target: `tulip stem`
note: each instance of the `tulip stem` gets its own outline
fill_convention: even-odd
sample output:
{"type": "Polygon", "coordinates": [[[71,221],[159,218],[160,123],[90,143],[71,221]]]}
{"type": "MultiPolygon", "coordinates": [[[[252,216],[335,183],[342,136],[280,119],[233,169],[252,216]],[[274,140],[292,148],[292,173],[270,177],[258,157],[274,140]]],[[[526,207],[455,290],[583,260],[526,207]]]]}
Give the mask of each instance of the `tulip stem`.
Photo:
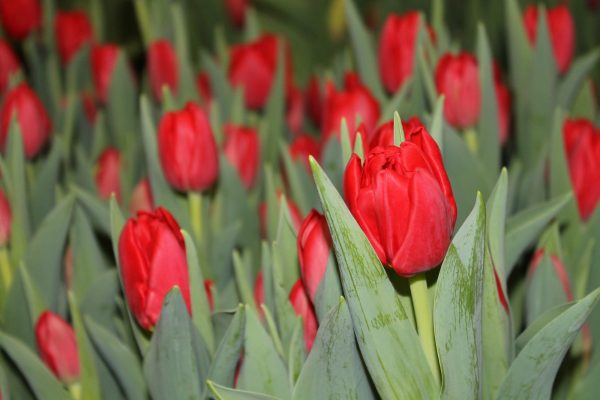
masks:
{"type": "Polygon", "coordinates": [[[78,400],[81,399],[81,384],[77,382],[76,383],[70,384],[68,385],[68,389],[71,395],[74,400],[78,400]]]}
{"type": "Polygon", "coordinates": [[[7,249],[4,245],[0,250],[0,271],[2,278],[3,284],[7,291],[11,284],[12,280],[12,271],[7,249]]]}
{"type": "Polygon", "coordinates": [[[438,384],[440,383],[440,373],[438,364],[436,348],[434,336],[432,312],[429,302],[429,296],[427,283],[425,274],[421,273],[409,278],[410,289],[412,297],[419,337],[426,357],[435,379],[438,384]]]}
{"type": "Polygon", "coordinates": [[[463,132],[465,142],[466,142],[468,148],[471,152],[472,154],[476,154],[478,150],[478,142],[477,133],[474,128],[468,128],[463,132]]]}
{"type": "Polygon", "coordinates": [[[191,223],[194,235],[198,244],[203,245],[203,224],[202,195],[199,193],[194,192],[190,192],[188,195],[191,223]]]}

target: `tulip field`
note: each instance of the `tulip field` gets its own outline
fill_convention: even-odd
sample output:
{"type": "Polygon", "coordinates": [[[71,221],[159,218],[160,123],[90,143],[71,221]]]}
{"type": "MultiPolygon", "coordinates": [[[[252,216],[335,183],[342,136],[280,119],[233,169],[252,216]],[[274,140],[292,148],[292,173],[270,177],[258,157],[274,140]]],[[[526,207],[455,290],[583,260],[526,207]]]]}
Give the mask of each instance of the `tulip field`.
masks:
{"type": "Polygon", "coordinates": [[[600,376],[600,45],[600,1],[516,0],[0,0],[0,400],[199,399],[233,400],[392,399],[597,399],[600,376]]]}

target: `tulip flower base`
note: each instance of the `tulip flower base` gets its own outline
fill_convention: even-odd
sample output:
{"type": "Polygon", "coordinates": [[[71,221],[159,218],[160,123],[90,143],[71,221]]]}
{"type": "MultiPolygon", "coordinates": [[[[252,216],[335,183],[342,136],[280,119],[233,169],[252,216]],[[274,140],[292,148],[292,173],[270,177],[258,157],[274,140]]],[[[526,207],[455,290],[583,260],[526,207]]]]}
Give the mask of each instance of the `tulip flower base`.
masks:
{"type": "Polygon", "coordinates": [[[600,364],[600,101],[597,95],[600,27],[596,1],[543,5],[507,0],[451,8],[436,0],[424,7],[418,2],[322,0],[90,1],[0,0],[0,321],[0,399],[282,399],[596,399],[600,364]]]}

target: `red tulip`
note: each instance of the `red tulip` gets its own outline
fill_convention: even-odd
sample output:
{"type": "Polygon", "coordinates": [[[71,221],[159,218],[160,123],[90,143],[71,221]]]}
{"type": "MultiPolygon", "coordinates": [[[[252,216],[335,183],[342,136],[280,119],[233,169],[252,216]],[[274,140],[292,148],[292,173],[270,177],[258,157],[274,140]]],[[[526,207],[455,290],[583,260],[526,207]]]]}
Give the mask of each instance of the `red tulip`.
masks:
{"type": "Polygon", "coordinates": [[[153,328],[159,319],[163,301],[168,293],[174,286],[178,286],[190,314],[191,306],[188,270],[184,239],[176,221],[168,211],[160,207],[151,213],[145,212],[139,212],[136,218],[130,218],[125,225],[119,239],[119,256],[121,272],[126,298],[130,309],[140,325],[144,328],[149,330],[153,328]]]}
{"type": "Polygon", "coordinates": [[[4,40],[0,40],[0,95],[4,93],[8,87],[11,75],[12,75],[19,71],[21,67],[17,57],[12,49],[8,43],[4,40]]]}
{"type": "Polygon", "coordinates": [[[12,217],[11,208],[7,198],[2,190],[0,190],[0,248],[6,246],[10,238],[12,223],[12,217]]]}
{"type": "Polygon", "coordinates": [[[55,36],[60,57],[63,64],[67,64],[85,44],[93,42],[94,38],[94,32],[90,21],[86,13],[82,11],[72,11],[68,12],[62,11],[58,11],[55,17],[55,36]]]}
{"type": "MultiPolygon", "coordinates": [[[[292,223],[296,232],[300,229],[303,220],[302,215],[297,205],[290,199],[286,197],[286,202],[291,215],[292,223]]],[[[259,213],[260,229],[262,237],[267,237],[267,204],[264,200],[259,206],[259,213]]],[[[280,202],[283,194],[280,191],[277,195],[279,203],[280,202]]]]}
{"type": "Polygon", "coordinates": [[[20,40],[25,39],[32,31],[36,30],[41,26],[42,12],[39,0],[0,0],[0,19],[5,32],[15,39],[20,40]]]}
{"type": "Polygon", "coordinates": [[[94,96],[89,93],[85,92],[81,94],[81,99],[83,110],[88,122],[93,125],[95,123],[97,116],[97,110],[95,101],[94,96]]]}
{"type": "MultiPolygon", "coordinates": [[[[561,261],[555,254],[550,255],[550,260],[555,270],[557,276],[561,284],[567,299],[570,303],[574,299],[568,274],[564,265],[561,261]]],[[[543,249],[538,249],[535,253],[531,261],[530,266],[528,272],[528,277],[531,278],[537,269],[539,265],[543,259],[545,254],[543,249]]]]}
{"type": "Polygon", "coordinates": [[[312,346],[317,334],[318,326],[314,309],[307,296],[301,280],[298,280],[293,287],[289,295],[289,299],[297,315],[301,316],[303,318],[304,326],[304,338],[306,349],[310,352],[312,346]]]}
{"type": "Polygon", "coordinates": [[[418,129],[412,132],[405,132],[406,140],[399,146],[376,147],[367,154],[363,165],[358,156],[353,155],[348,163],[344,176],[344,194],[350,210],[365,233],[383,264],[392,267],[399,275],[408,277],[435,267],[442,261],[448,248],[456,219],[456,205],[438,146],[425,129],[418,129]]]}
{"type": "Polygon", "coordinates": [[[197,75],[196,83],[198,92],[202,101],[204,105],[208,105],[212,99],[212,91],[210,82],[210,78],[206,72],[202,72],[197,75]]]}
{"type": "Polygon", "coordinates": [[[77,381],[80,375],[80,365],[79,356],[75,332],[71,326],[58,315],[50,311],[44,311],[39,317],[35,325],[35,333],[38,349],[42,360],[58,379],[68,384],[77,381]]]}
{"type": "Polygon", "coordinates": [[[108,99],[108,94],[113,72],[115,68],[119,53],[119,46],[111,44],[107,44],[105,45],[95,45],[92,50],[91,56],[92,72],[92,76],[96,93],[101,103],[106,103],[108,99]]]}
{"type": "Polygon", "coordinates": [[[287,99],[286,119],[287,125],[291,132],[295,134],[299,134],[303,126],[305,110],[304,107],[304,97],[302,91],[295,87],[292,87],[287,99]]]}
{"type": "Polygon", "coordinates": [[[305,219],[298,233],[297,243],[299,260],[302,278],[310,299],[314,301],[319,286],[324,277],[329,258],[332,251],[332,243],[330,234],[325,217],[317,211],[313,209],[305,219]]]}
{"type": "Polygon", "coordinates": [[[111,194],[115,193],[116,198],[120,203],[121,197],[121,188],[120,183],[121,167],[121,163],[119,151],[115,148],[109,146],[100,156],[97,163],[97,171],[95,176],[96,186],[99,194],[101,198],[106,199],[110,198],[111,194]]]}
{"type": "MultiPolygon", "coordinates": [[[[247,107],[253,109],[261,109],[265,104],[269,96],[277,65],[278,47],[279,37],[272,35],[264,35],[255,41],[250,43],[235,46],[231,49],[230,62],[228,74],[230,82],[234,86],[241,86],[244,90],[244,97],[247,107]]],[[[284,46],[285,77],[286,93],[290,93],[292,86],[292,65],[290,52],[288,46],[284,46]]]]}
{"type": "Polygon", "coordinates": [[[204,286],[207,299],[210,311],[212,312],[214,309],[214,305],[213,292],[214,282],[208,279],[207,279],[205,280],[204,281],[204,286]]]}
{"type": "Polygon", "coordinates": [[[307,87],[305,95],[305,99],[308,115],[316,126],[321,126],[322,115],[322,111],[324,104],[324,91],[318,76],[313,76],[310,80],[307,87]]]}
{"type": "Polygon", "coordinates": [[[151,212],[153,209],[153,198],[149,180],[145,178],[138,182],[133,191],[130,200],[129,205],[129,209],[130,213],[135,215],[137,212],[142,211],[151,212]]]}
{"type": "Polygon", "coordinates": [[[339,137],[341,119],[345,117],[349,132],[356,132],[356,120],[358,116],[365,125],[368,132],[374,129],[380,114],[380,107],[377,101],[371,94],[367,87],[363,86],[360,82],[356,74],[348,73],[345,78],[345,89],[341,91],[336,91],[332,84],[328,82],[324,110],[322,128],[323,137],[325,143],[334,134],[339,137]]]}
{"type": "Polygon", "coordinates": [[[25,155],[29,159],[33,158],[40,152],[47,142],[51,134],[51,122],[43,104],[34,91],[25,83],[21,83],[13,89],[5,96],[0,112],[0,148],[4,153],[6,146],[10,124],[13,114],[16,114],[22,136],[25,155]]]}
{"type": "Polygon", "coordinates": [[[308,156],[312,155],[317,160],[320,158],[321,146],[317,140],[311,136],[305,134],[299,136],[294,139],[290,145],[289,150],[291,157],[295,160],[301,160],[305,165],[310,174],[310,165],[308,160],[308,156]]]}
{"type": "Polygon", "coordinates": [[[511,99],[508,87],[502,82],[500,70],[496,63],[494,66],[494,77],[495,89],[497,104],[497,111],[499,127],[500,142],[503,146],[507,142],[509,135],[511,99]]]}
{"type": "Polygon", "coordinates": [[[256,305],[260,319],[264,319],[264,312],[261,305],[265,303],[264,288],[264,283],[263,272],[259,271],[256,278],[254,286],[254,301],[256,305]]]}
{"type": "Polygon", "coordinates": [[[401,15],[390,14],[387,18],[382,30],[379,41],[378,59],[380,76],[384,86],[388,92],[392,93],[399,89],[408,77],[409,79],[412,75],[417,39],[420,21],[420,16],[419,12],[414,11],[401,15]]]}
{"type": "MultiPolygon", "coordinates": [[[[565,5],[559,5],[555,7],[547,10],[546,14],[550,38],[556,63],[560,73],[564,73],[569,67],[573,58],[575,42],[575,30],[573,18],[567,6],[565,5]]],[[[531,44],[534,45],[536,41],[538,20],[538,7],[534,5],[530,5],[525,10],[523,16],[523,21],[528,38],[531,44]]]]}
{"type": "Polygon", "coordinates": [[[581,218],[586,221],[590,218],[597,206],[600,200],[600,160],[600,129],[594,127],[591,121],[584,119],[574,119],[565,121],[563,128],[564,143],[569,169],[571,181],[576,198],[581,218]]]}
{"type": "Polygon", "coordinates": [[[246,18],[246,14],[249,4],[249,0],[225,0],[225,8],[228,16],[231,22],[237,27],[243,27],[246,18]]]}
{"type": "Polygon", "coordinates": [[[444,115],[448,123],[454,127],[460,129],[464,129],[472,127],[476,124],[479,117],[481,104],[481,93],[477,61],[473,55],[463,52],[457,55],[447,53],[441,57],[436,68],[435,77],[436,86],[439,93],[445,95],[444,115]]]}
{"type": "Polygon", "coordinates": [[[154,97],[158,100],[162,100],[162,90],[163,86],[167,86],[172,93],[178,92],[179,79],[178,62],[177,56],[170,42],[164,38],[153,42],[148,49],[147,58],[148,72],[150,84],[154,97]]]}
{"type": "Polygon", "coordinates": [[[163,171],[167,180],[175,189],[183,191],[202,191],[210,187],[218,178],[219,168],[217,148],[210,123],[204,111],[198,106],[192,102],[188,102],[184,108],[179,111],[167,112],[160,121],[158,140],[159,155],[163,171]]]}
{"type": "Polygon", "coordinates": [[[258,134],[255,129],[230,124],[226,124],[223,128],[225,137],[224,148],[225,156],[236,169],[244,186],[248,190],[253,186],[256,180],[260,159],[260,142],[258,134]]]}

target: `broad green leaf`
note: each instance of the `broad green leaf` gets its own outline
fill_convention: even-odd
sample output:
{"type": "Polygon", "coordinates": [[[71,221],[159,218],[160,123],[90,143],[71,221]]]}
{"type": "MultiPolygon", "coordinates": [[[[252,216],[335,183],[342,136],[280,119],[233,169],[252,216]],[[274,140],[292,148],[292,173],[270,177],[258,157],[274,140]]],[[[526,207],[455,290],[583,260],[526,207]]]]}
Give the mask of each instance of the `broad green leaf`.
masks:
{"type": "Polygon", "coordinates": [[[290,155],[288,149],[282,145],[280,151],[285,167],[285,171],[290,187],[290,194],[301,211],[303,215],[307,215],[312,207],[313,208],[318,200],[318,196],[314,187],[312,180],[305,170],[304,162],[294,161],[290,155]]]}
{"type": "MultiPolygon", "coordinates": [[[[288,365],[288,375],[292,386],[295,386],[296,382],[297,382],[306,359],[307,353],[306,345],[304,339],[304,325],[303,318],[297,318],[295,327],[294,328],[287,353],[288,365]]],[[[268,310],[263,305],[263,312],[268,316],[268,310]]]]}
{"type": "Polygon", "coordinates": [[[172,24],[174,31],[174,40],[178,58],[179,72],[178,96],[182,104],[188,101],[195,100],[198,96],[196,86],[189,55],[188,32],[182,3],[171,3],[170,6],[172,24]]]}
{"type": "Polygon", "coordinates": [[[429,132],[436,142],[443,155],[444,153],[443,128],[444,118],[443,114],[445,97],[444,95],[440,95],[437,100],[434,109],[432,118],[430,123],[428,127],[429,132]]]}
{"type": "Polygon", "coordinates": [[[534,272],[529,274],[527,278],[526,305],[526,324],[529,325],[549,309],[568,302],[569,300],[553,263],[550,258],[549,251],[546,251],[534,272]]]}
{"type": "Polygon", "coordinates": [[[31,217],[33,226],[38,226],[43,220],[48,213],[52,210],[56,203],[55,196],[52,195],[58,182],[60,169],[60,164],[62,160],[61,148],[62,144],[60,137],[55,137],[52,141],[52,145],[46,159],[42,163],[35,181],[32,185],[30,199],[32,203],[31,212],[31,217]]]}
{"type": "Polygon", "coordinates": [[[600,49],[596,48],[588,53],[576,59],[559,86],[557,94],[557,105],[565,110],[569,110],[586,79],[593,70],[600,57],[600,49]]]}
{"type": "Polygon", "coordinates": [[[515,341],[515,350],[517,355],[534,336],[549,323],[554,319],[572,306],[572,303],[563,303],[547,310],[527,326],[526,330],[517,337],[515,341]]]}
{"type": "MultiPolygon", "coordinates": [[[[232,104],[233,94],[233,90],[230,85],[224,70],[222,68],[227,67],[228,63],[226,63],[224,67],[219,66],[215,60],[207,53],[203,53],[201,58],[203,66],[210,78],[210,85],[215,94],[215,97],[218,103],[220,112],[222,113],[221,117],[225,121],[229,120],[230,106],[232,104]]],[[[227,60],[221,60],[224,62],[227,60]]]]}
{"type": "Polygon", "coordinates": [[[368,240],[328,178],[315,160],[311,158],[311,163],[315,180],[332,237],[339,266],[342,283],[352,318],[354,329],[363,358],[379,394],[385,399],[402,398],[428,398],[437,396],[438,390],[421,346],[418,336],[380,262],[368,240]]]}
{"type": "MultiPolygon", "coordinates": [[[[352,146],[350,138],[350,135],[346,118],[342,118],[340,122],[340,140],[342,152],[342,161],[344,165],[347,164],[353,152],[352,146]]],[[[355,135],[358,136],[360,135],[355,135]]]]}
{"type": "Polygon", "coordinates": [[[338,266],[336,261],[334,252],[330,251],[325,272],[317,289],[313,303],[316,312],[317,318],[320,322],[324,319],[332,308],[337,306],[342,295],[342,289],[338,272],[338,266]]]}
{"type": "Polygon", "coordinates": [[[505,0],[505,31],[508,37],[508,51],[511,82],[511,87],[518,92],[517,99],[522,98],[523,92],[527,87],[528,73],[531,62],[532,53],[519,8],[519,2],[516,0],[505,0]]]}
{"type": "Polygon", "coordinates": [[[107,203],[90,193],[75,185],[71,185],[70,190],[75,194],[78,204],[83,207],[94,227],[110,237],[111,229],[109,211],[107,203]]]}
{"type": "Polygon", "coordinates": [[[243,261],[239,251],[234,250],[233,255],[233,262],[235,273],[235,277],[238,290],[240,294],[241,299],[244,304],[250,305],[256,308],[256,304],[254,304],[254,295],[252,286],[249,278],[246,273],[249,269],[250,265],[249,265],[243,261]]]}
{"type": "Polygon", "coordinates": [[[23,286],[24,292],[26,298],[29,311],[29,316],[31,320],[31,326],[35,326],[36,323],[39,317],[48,307],[44,301],[36,286],[32,280],[26,268],[22,263],[19,269],[21,277],[21,281],[23,286]]]}
{"type": "Polygon", "coordinates": [[[132,79],[131,70],[124,52],[120,52],[110,80],[107,105],[107,112],[108,122],[114,143],[123,151],[128,151],[131,142],[137,141],[136,133],[138,132],[138,121],[134,116],[139,114],[136,102],[136,90],[132,79]]]}
{"type": "Polygon", "coordinates": [[[207,383],[210,389],[218,400],[278,400],[278,398],[269,395],[247,391],[234,389],[222,386],[216,383],[209,380],[207,383]]]}
{"type": "Polygon", "coordinates": [[[285,129],[285,65],[283,43],[278,43],[277,66],[273,77],[268,99],[266,104],[264,117],[266,122],[266,128],[261,130],[261,141],[262,145],[261,152],[261,158],[264,164],[274,165],[278,165],[278,147],[285,129]]]}
{"type": "Polygon", "coordinates": [[[245,307],[240,305],[223,336],[216,350],[213,361],[208,372],[208,379],[222,385],[233,386],[236,367],[239,361],[244,337],[245,317],[245,307]]]}
{"type": "Polygon", "coordinates": [[[123,320],[115,321],[114,314],[118,306],[114,301],[119,298],[120,288],[118,273],[117,269],[111,268],[101,273],[89,288],[80,302],[80,310],[83,315],[92,315],[95,321],[111,331],[116,332],[118,324],[122,324],[123,320]]]}

